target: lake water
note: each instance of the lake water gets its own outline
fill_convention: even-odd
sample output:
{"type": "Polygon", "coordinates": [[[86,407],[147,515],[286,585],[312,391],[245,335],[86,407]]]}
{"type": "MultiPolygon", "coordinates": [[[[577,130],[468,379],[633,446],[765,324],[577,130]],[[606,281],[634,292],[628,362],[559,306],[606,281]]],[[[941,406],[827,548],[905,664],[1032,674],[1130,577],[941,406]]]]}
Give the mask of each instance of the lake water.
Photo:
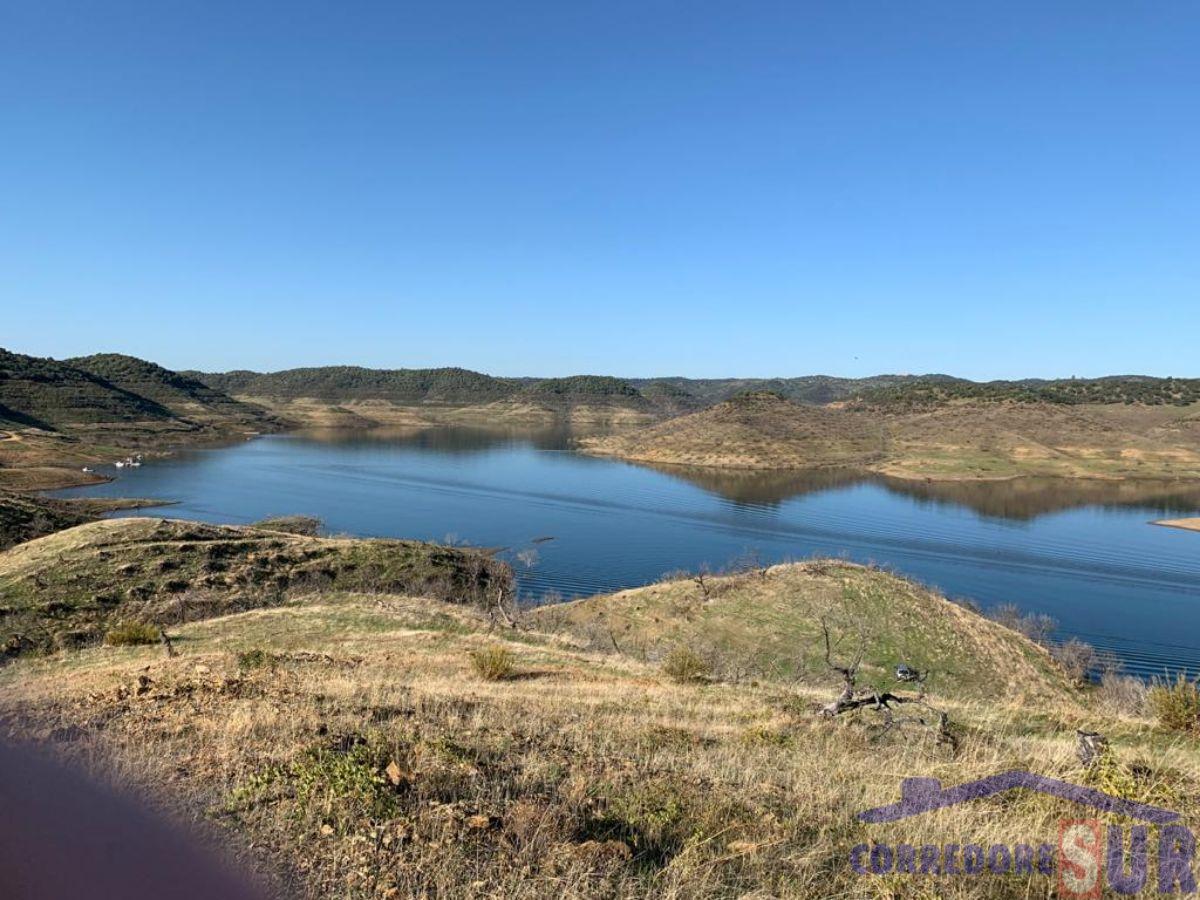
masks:
{"type": "Polygon", "coordinates": [[[118,480],[60,495],[157,497],[179,501],[175,506],[133,513],[245,524],[269,515],[299,513],[319,516],[331,532],[367,536],[398,536],[506,548],[528,597],[553,591],[568,597],[645,584],[672,570],[723,566],[752,554],[765,561],[832,555],[885,565],[987,608],[1009,602],[1056,618],[1059,638],[1073,635],[1121,655],[1129,671],[1151,675],[1179,667],[1200,671],[1200,534],[1148,525],[1153,518],[1200,513],[1200,490],[1167,485],[1070,485],[1051,481],[957,486],[903,483],[842,473],[752,475],[703,470],[661,470],[574,454],[571,434],[563,430],[479,429],[457,427],[422,430],[325,431],[257,438],[231,447],[183,452],[137,469],[111,470],[118,480]],[[513,557],[532,546],[538,558],[530,569],[513,557]]]}

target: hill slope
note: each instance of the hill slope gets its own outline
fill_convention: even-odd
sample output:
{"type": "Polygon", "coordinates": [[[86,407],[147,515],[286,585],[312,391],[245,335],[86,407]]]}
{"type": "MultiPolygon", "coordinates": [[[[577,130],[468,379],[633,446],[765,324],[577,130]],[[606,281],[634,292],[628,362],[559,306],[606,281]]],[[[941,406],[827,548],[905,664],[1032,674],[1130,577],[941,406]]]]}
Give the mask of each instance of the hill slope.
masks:
{"type": "Polygon", "coordinates": [[[843,411],[799,405],[772,393],[750,393],[719,404],[713,407],[631,432],[582,441],[584,452],[664,464],[768,469],[861,465],[879,459],[882,451],[880,432],[867,417],[843,411]]]}
{"type": "Polygon", "coordinates": [[[60,362],[0,350],[0,486],[23,489],[49,488],[93,482],[98,477],[81,472],[81,467],[118,459],[133,450],[151,450],[208,440],[223,439],[249,431],[275,430],[281,424],[261,409],[237,401],[205,385],[143,360],[117,354],[103,354],[60,362]]]}
{"type": "Polygon", "coordinates": [[[293,369],[270,373],[239,371],[224,373],[189,372],[185,374],[229,395],[283,399],[310,398],[331,401],[382,400],[398,404],[428,403],[459,404],[484,403],[510,396],[520,388],[513,380],[497,378],[461,368],[412,369],[374,369],[352,366],[331,366],[293,369]]]}
{"type": "Polygon", "coordinates": [[[983,382],[974,382],[962,379],[920,377],[888,383],[864,385],[853,391],[852,402],[876,408],[903,409],[939,407],[955,401],[1039,403],[1066,405],[1125,404],[1188,406],[1200,402],[1200,380],[1132,376],[1111,376],[1089,379],[1035,379],[983,382]]]}
{"type": "Polygon", "coordinates": [[[0,553],[0,656],[94,642],[114,623],[127,619],[161,624],[284,602],[290,593],[321,588],[419,592],[438,596],[471,598],[508,576],[506,567],[475,552],[410,541],[330,539],[259,527],[235,527],[153,518],[127,518],[91,522],[24,543],[0,553]]]}
{"type": "MultiPolygon", "coordinates": [[[[1018,636],[989,631],[974,644],[971,614],[915,595],[897,600],[897,640],[939,640],[947,627],[953,653],[981,652],[998,680],[995,691],[957,696],[949,673],[933,677],[928,703],[948,714],[956,744],[949,748],[926,736],[915,712],[887,724],[867,709],[830,721],[816,712],[840,690],[837,679],[806,668],[800,685],[786,676],[675,684],[651,654],[642,660],[636,628],[646,624],[648,637],[689,624],[697,603],[676,585],[662,585],[659,622],[643,614],[632,632],[618,632],[625,654],[588,649],[548,619],[533,631],[507,631],[462,607],[407,596],[319,594],[285,608],[260,609],[170,628],[179,656],[167,657],[161,647],[95,648],[18,661],[0,670],[0,727],[21,738],[45,738],[77,768],[97,772],[194,820],[211,821],[246,863],[280,876],[282,896],[668,897],[926,895],[928,878],[865,879],[848,864],[856,844],[913,842],[912,822],[868,825],[855,817],[863,809],[897,802],[901,778],[918,772],[952,785],[1018,768],[1179,810],[1188,822],[1199,812],[1200,760],[1190,739],[1156,734],[1147,720],[1118,716],[1058,688],[1053,673],[1021,668],[1030,653],[1018,636]],[[1101,765],[1086,770],[1074,755],[1077,727],[1103,731],[1113,746],[1101,765]],[[471,661],[506,654],[511,671],[486,681],[471,661]]],[[[953,806],[921,818],[919,840],[936,845],[1054,842],[1060,819],[1079,812],[1066,801],[1026,792],[953,806]]],[[[721,604],[750,604],[758,574],[713,596],[711,621],[769,635],[787,613],[784,593],[809,597],[808,577],[836,601],[838,582],[861,575],[835,568],[822,572],[800,568],[771,570],[762,583],[769,614],[745,622],[720,612],[721,604]]],[[[1052,895],[1055,877],[1030,873],[937,879],[938,896],[999,898],[1052,895]]],[[[808,654],[813,622],[799,617],[787,620],[798,652],[808,654]]],[[[654,600],[643,592],[601,600],[611,612],[654,600]]],[[[867,574],[879,590],[913,591],[880,573],[867,574]]],[[[573,618],[587,602],[566,609],[573,618]]]]}
{"type": "Polygon", "coordinates": [[[91,374],[125,391],[147,399],[170,411],[175,416],[202,422],[218,422],[225,425],[243,425],[248,427],[268,424],[266,414],[259,408],[241,402],[201,382],[144,360],[122,354],[97,354],[65,360],[67,365],[91,374]]]}
{"type": "Polygon", "coordinates": [[[1200,478],[1200,431],[1196,427],[1200,410],[1172,405],[1076,404],[1005,401],[960,401],[877,416],[889,439],[888,460],[873,467],[884,474],[913,478],[998,478],[1027,475],[1122,478],[1200,478]]]}
{"type": "Polygon", "coordinates": [[[66,363],[14,353],[0,349],[0,420],[11,426],[52,429],[100,423],[165,422],[172,418],[171,411],[159,403],[118,386],[97,375],[66,363]]]}
{"type": "Polygon", "coordinates": [[[885,688],[894,681],[894,668],[902,664],[933,673],[937,691],[943,696],[976,697],[1007,695],[1058,701],[1070,695],[1070,688],[1046,651],[1014,632],[961,607],[919,585],[884,572],[849,563],[822,561],[779,566],[738,575],[710,576],[700,582],[688,577],[533,611],[537,622],[604,644],[608,640],[627,654],[659,659],[680,645],[709,660],[718,675],[796,680],[814,684],[829,682],[821,625],[825,620],[841,655],[854,655],[861,641],[864,654],[863,682],[885,688]]]}

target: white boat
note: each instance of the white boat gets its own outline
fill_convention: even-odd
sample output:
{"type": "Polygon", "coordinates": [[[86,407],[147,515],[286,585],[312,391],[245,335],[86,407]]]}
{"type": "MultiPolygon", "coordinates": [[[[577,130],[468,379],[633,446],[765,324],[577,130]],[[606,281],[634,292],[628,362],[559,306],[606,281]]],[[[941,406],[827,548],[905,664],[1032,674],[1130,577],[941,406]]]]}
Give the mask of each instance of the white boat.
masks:
{"type": "Polygon", "coordinates": [[[114,464],[116,468],[122,468],[127,464],[123,461],[119,460],[114,463],[114,464]]]}

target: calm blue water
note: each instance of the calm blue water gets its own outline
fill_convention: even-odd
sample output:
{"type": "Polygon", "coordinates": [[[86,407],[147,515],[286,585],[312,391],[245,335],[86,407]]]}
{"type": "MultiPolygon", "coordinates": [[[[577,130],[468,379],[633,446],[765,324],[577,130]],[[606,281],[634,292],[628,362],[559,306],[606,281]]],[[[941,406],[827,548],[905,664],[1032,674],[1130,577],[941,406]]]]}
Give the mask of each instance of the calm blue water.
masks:
{"type": "Polygon", "coordinates": [[[709,471],[663,471],[573,454],[568,433],[445,428],[421,432],[328,432],[265,437],[227,448],[195,451],[117,472],[117,481],[61,495],[146,496],[177,500],[178,505],[136,513],[242,524],[275,514],[303,513],[319,516],[333,533],[459,541],[516,552],[534,546],[539,557],[532,569],[515,562],[525,592],[534,596],[553,590],[567,597],[644,584],[674,569],[723,566],[752,552],[765,561],[831,554],[883,564],[984,607],[1009,602],[1058,619],[1060,637],[1076,635],[1122,656],[1129,671],[1154,674],[1179,666],[1200,670],[1200,534],[1147,525],[1154,518],[1200,512],[1199,496],[1163,489],[1134,498],[1079,491],[1061,484],[947,487],[858,480],[848,475],[726,475],[709,471]]]}

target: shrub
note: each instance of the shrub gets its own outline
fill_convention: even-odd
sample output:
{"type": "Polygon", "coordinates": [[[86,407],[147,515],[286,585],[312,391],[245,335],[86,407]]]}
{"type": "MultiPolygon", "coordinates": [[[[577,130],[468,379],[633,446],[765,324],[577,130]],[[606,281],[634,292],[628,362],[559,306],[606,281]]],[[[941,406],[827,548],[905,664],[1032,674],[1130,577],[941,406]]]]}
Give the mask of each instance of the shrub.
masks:
{"type": "Polygon", "coordinates": [[[1105,707],[1115,713],[1134,716],[1142,715],[1146,711],[1149,687],[1144,680],[1131,676],[1121,675],[1115,672],[1106,672],[1102,676],[1098,693],[1100,701],[1105,707]]]}
{"type": "Polygon", "coordinates": [[[707,661],[689,647],[682,645],[676,645],[663,660],[662,667],[663,672],[673,681],[680,684],[694,683],[706,680],[710,676],[711,668],[707,661]]]}
{"type": "Polygon", "coordinates": [[[509,650],[498,644],[494,644],[474,650],[470,654],[471,665],[478,676],[489,681],[497,681],[509,678],[515,673],[515,657],[509,650]]]}
{"type": "Polygon", "coordinates": [[[238,666],[241,671],[249,671],[262,668],[273,667],[277,661],[277,656],[261,648],[254,648],[238,653],[238,666]]]}
{"type": "Polygon", "coordinates": [[[1093,673],[1099,668],[1100,658],[1095,649],[1086,643],[1073,638],[1061,644],[1051,648],[1051,654],[1075,685],[1080,686],[1086,685],[1091,679],[1093,673]]]}
{"type": "Polygon", "coordinates": [[[157,626],[146,623],[128,621],[118,623],[105,634],[104,643],[110,646],[127,646],[144,645],[158,643],[161,639],[160,632],[157,626]]]}
{"type": "Polygon", "coordinates": [[[1187,731],[1195,729],[1200,723],[1200,688],[1195,681],[1189,681],[1181,672],[1174,681],[1161,681],[1151,687],[1147,698],[1149,707],[1161,726],[1170,730],[1187,731]]]}

